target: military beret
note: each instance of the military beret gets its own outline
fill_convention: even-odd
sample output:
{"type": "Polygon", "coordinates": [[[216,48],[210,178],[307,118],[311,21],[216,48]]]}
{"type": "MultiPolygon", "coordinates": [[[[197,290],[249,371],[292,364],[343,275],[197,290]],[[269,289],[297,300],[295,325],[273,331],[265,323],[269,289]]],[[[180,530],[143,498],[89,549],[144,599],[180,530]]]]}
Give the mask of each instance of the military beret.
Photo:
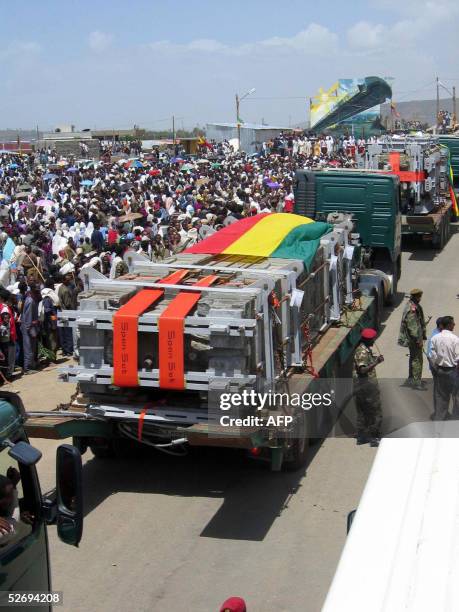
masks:
{"type": "Polygon", "coordinates": [[[376,338],[377,336],[377,332],[375,329],[371,328],[364,328],[361,332],[361,338],[364,339],[371,340],[376,338]]]}

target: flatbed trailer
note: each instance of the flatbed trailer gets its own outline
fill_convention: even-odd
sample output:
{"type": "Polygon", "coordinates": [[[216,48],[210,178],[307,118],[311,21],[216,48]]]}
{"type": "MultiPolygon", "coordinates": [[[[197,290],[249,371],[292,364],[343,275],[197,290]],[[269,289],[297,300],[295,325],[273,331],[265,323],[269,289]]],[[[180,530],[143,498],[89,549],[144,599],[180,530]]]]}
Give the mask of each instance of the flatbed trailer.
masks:
{"type": "Polygon", "coordinates": [[[389,138],[377,144],[369,145],[365,155],[360,157],[358,163],[362,168],[398,176],[400,181],[400,186],[402,221],[401,230],[403,236],[418,236],[435,249],[442,250],[450,237],[453,214],[450,190],[449,164],[451,155],[440,139],[433,137],[410,137],[402,139],[389,138]]]}
{"type": "MultiPolygon", "coordinates": [[[[346,378],[351,386],[352,359],[355,348],[359,341],[361,328],[377,325],[376,300],[371,296],[363,296],[349,309],[345,310],[338,321],[321,333],[310,355],[310,369],[301,372],[293,368],[288,374],[287,380],[288,392],[302,395],[311,391],[321,380],[328,381],[346,378]]],[[[146,405],[141,397],[135,402],[119,402],[117,418],[108,414],[103,417],[91,414],[91,406],[85,402],[84,396],[79,395],[68,405],[63,405],[48,413],[29,412],[25,425],[27,435],[32,438],[60,439],[73,438],[73,443],[83,451],[89,446],[100,450],[100,457],[114,449],[110,443],[119,437],[117,430],[120,420],[138,425],[138,417],[146,405]]],[[[258,451],[252,454],[270,461],[272,470],[278,471],[282,466],[286,447],[282,440],[273,445],[270,428],[261,426],[250,428],[230,427],[208,422],[177,428],[181,437],[185,437],[189,446],[211,446],[258,451]]],[[[332,410],[326,412],[318,409],[308,411],[306,447],[316,439],[327,435],[338,418],[342,407],[337,400],[332,410]]],[[[160,416],[162,411],[152,408],[144,416],[145,421],[160,416]]],[[[169,410],[169,419],[177,418],[178,411],[169,410]]],[[[113,398],[109,398],[111,408],[116,408],[113,398]]],[[[289,437],[286,429],[285,440],[289,437]]],[[[341,393],[346,390],[341,386],[341,393]]]]}
{"type": "Polygon", "coordinates": [[[435,249],[442,250],[448,241],[451,235],[452,205],[451,200],[447,199],[434,212],[423,215],[402,215],[402,236],[419,236],[424,242],[428,243],[435,249]]]}
{"type": "Polygon", "coordinates": [[[129,249],[124,256],[130,272],[112,281],[91,268],[81,270],[82,289],[77,309],[60,312],[58,325],[71,328],[78,334],[79,362],[61,368],[60,380],[77,384],[77,393],[68,406],[47,414],[31,413],[26,424],[30,435],[60,438],[71,436],[82,453],[89,447],[96,456],[103,457],[122,451],[127,439],[173,454],[185,454],[188,446],[213,446],[243,449],[269,461],[273,470],[299,468],[307,462],[309,440],[325,437],[333,426],[351,390],[352,357],[363,327],[379,327],[383,299],[391,279],[380,270],[362,269],[359,237],[349,214],[341,214],[329,222],[315,222],[302,216],[280,213],[241,220],[185,252],[155,263],[129,249]],[[222,243],[228,248],[236,241],[242,240],[230,253],[221,253],[222,243]]]}

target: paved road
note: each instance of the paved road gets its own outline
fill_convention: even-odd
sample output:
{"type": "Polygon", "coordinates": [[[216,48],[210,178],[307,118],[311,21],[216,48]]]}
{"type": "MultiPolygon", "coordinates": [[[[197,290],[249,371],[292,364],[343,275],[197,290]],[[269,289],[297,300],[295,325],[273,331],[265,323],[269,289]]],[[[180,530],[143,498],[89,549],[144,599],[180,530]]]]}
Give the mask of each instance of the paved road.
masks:
{"type": "MultiPolygon", "coordinates": [[[[123,610],[188,612],[194,610],[214,612],[227,596],[236,594],[246,598],[250,612],[315,612],[320,610],[344,544],[347,513],[357,505],[375,453],[372,448],[355,446],[353,440],[333,438],[326,441],[312,455],[306,472],[299,474],[271,474],[263,466],[234,459],[232,455],[213,452],[196,453],[184,461],[151,452],[132,457],[124,462],[95,460],[89,451],[84,458],[86,513],[83,541],[77,550],[57,541],[54,528],[49,529],[54,589],[64,590],[65,604],[62,610],[76,612],[123,610]]],[[[427,314],[458,314],[457,257],[459,250],[459,237],[456,233],[440,255],[430,251],[405,252],[400,291],[408,291],[414,284],[425,289],[424,306],[427,314]]],[[[70,396],[73,387],[55,382],[55,371],[49,370],[17,382],[11,388],[19,390],[27,407],[49,409],[70,396]]],[[[379,371],[381,376],[399,378],[406,377],[406,350],[395,345],[403,299],[388,316],[379,346],[386,358],[379,371]]],[[[54,485],[54,454],[57,443],[35,439],[35,444],[45,452],[39,468],[44,490],[54,485]]],[[[418,401],[426,404],[419,412],[428,416],[428,392],[418,401]]]]}

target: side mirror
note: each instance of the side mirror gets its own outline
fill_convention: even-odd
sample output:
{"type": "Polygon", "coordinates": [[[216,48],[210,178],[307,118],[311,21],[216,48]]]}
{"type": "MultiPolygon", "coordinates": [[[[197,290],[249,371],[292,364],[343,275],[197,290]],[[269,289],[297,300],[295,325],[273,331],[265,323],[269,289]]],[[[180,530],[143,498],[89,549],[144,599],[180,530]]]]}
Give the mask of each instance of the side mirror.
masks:
{"type": "Polygon", "coordinates": [[[58,447],[56,458],[56,471],[57,481],[56,485],[57,503],[57,530],[59,538],[64,542],[71,545],[78,546],[82,536],[83,524],[83,502],[82,479],[82,464],[80,452],[73,446],[65,444],[58,447]]]}
{"type": "Polygon", "coordinates": [[[6,444],[10,445],[10,448],[8,454],[19,463],[29,466],[34,465],[41,459],[42,453],[37,449],[24,441],[17,442],[16,444],[10,444],[6,440],[6,444]]]}
{"type": "Polygon", "coordinates": [[[356,512],[356,509],[348,513],[347,520],[347,534],[349,534],[356,512]]]}

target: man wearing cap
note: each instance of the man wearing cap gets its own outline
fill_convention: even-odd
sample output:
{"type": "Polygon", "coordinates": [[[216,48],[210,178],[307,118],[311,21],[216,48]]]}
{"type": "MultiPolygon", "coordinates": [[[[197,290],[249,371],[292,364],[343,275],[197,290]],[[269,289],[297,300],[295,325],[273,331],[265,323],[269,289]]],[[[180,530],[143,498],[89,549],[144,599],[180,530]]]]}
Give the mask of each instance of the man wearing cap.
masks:
{"type": "Polygon", "coordinates": [[[423,310],[420,304],[423,292],[421,289],[414,288],[410,292],[410,298],[405,307],[402,317],[398,342],[399,345],[409,348],[409,376],[405,384],[417,390],[425,390],[426,386],[422,379],[423,357],[423,344],[426,339],[426,325],[423,310]]]}
{"type": "Polygon", "coordinates": [[[384,360],[383,355],[375,356],[371,350],[377,335],[376,329],[366,328],[361,331],[361,340],[355,351],[353,375],[354,383],[354,392],[357,414],[357,444],[363,444],[369,442],[371,446],[378,446],[381,433],[382,413],[379,387],[376,374],[376,366],[384,360]]]}
{"type": "Polygon", "coordinates": [[[245,602],[242,598],[238,597],[230,597],[224,602],[220,608],[220,612],[247,612],[247,610],[245,602]]]}

